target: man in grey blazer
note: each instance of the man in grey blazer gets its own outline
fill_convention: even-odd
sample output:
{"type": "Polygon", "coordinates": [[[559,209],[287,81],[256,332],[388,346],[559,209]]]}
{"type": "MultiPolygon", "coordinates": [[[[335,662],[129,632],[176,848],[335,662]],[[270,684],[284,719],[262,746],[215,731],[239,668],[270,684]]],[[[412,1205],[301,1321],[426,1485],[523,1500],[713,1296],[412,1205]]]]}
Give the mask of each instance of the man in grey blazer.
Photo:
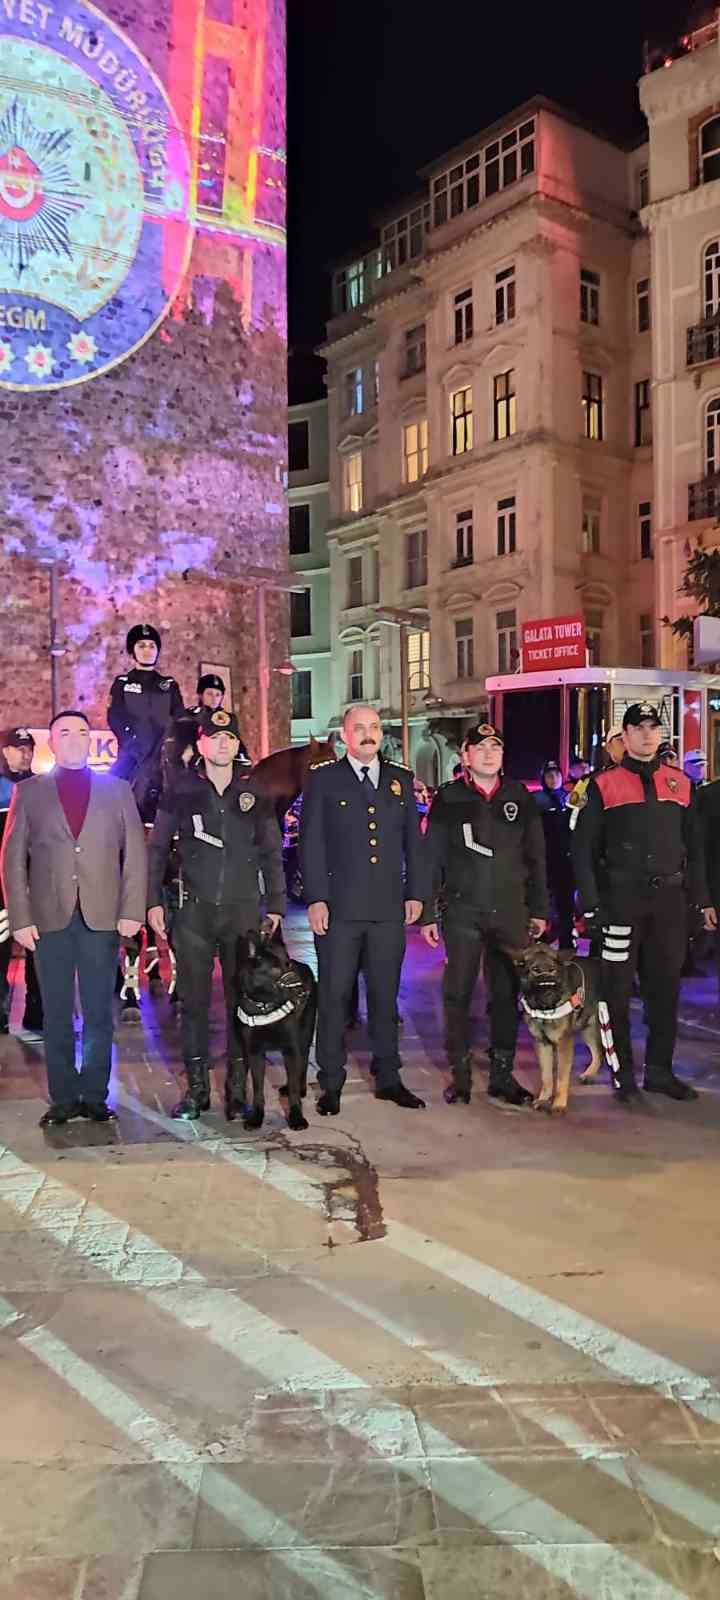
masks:
{"type": "Polygon", "coordinates": [[[112,1114],[106,1105],[111,1063],[113,1003],[119,940],[136,935],[146,911],[147,863],[144,831],[129,784],[112,776],[94,774],[88,767],[90,727],[83,711],[61,711],[51,722],[49,740],[56,764],[53,772],[33,777],[15,788],[5,831],[0,868],[12,935],[25,949],[35,952],[45,1016],[45,1051],[50,1103],[40,1126],[60,1125],[79,1115],[105,1122],[112,1114]],[[73,1017],[76,974],[84,1020],[81,1070],[76,1071],[73,1017]]]}

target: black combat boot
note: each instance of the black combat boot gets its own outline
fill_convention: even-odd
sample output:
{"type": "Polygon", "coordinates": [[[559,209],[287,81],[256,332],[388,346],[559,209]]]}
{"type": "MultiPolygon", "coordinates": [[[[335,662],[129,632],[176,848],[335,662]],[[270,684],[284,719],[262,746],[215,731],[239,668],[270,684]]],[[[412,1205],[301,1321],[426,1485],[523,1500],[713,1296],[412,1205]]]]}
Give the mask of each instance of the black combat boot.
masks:
{"type": "Polygon", "coordinates": [[[246,1101],[246,1090],[247,1070],[245,1064],[242,1060],[229,1058],[227,1062],[225,1082],[225,1113],[227,1121],[232,1121],[239,1114],[244,1116],[248,1108],[246,1101]]]}
{"type": "Polygon", "coordinates": [[[472,1055],[467,1051],[459,1060],[451,1064],[452,1078],[452,1083],[446,1086],[443,1092],[443,1097],[446,1103],[450,1105],[459,1102],[466,1104],[470,1104],[472,1085],[472,1055]]]}
{"type": "Polygon", "coordinates": [[[531,1104],[534,1096],[520,1084],[513,1075],[514,1051],[491,1049],[489,1053],[490,1068],[488,1088],[488,1097],[517,1108],[531,1104]]]}
{"type": "Polygon", "coordinates": [[[187,1090],[180,1101],[171,1112],[173,1118],[187,1120],[196,1120],[202,1112],[210,1109],[210,1088],[208,1064],[200,1058],[194,1058],[185,1067],[187,1090]]]}
{"type": "Polygon", "coordinates": [[[664,1094],[670,1098],[679,1101],[689,1101],[698,1099],[698,1091],[688,1084],[678,1078],[673,1072],[671,1067],[659,1067],[646,1064],[644,1074],[643,1088],[647,1092],[664,1094]]]}

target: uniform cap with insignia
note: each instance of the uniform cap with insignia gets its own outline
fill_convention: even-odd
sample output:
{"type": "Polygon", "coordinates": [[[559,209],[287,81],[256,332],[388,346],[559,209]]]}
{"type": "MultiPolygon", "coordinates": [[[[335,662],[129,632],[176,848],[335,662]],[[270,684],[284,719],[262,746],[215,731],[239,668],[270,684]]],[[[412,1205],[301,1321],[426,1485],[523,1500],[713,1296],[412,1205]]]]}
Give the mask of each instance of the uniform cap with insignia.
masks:
{"type": "Polygon", "coordinates": [[[222,733],[226,733],[239,740],[240,736],[238,721],[236,713],[218,709],[214,711],[208,708],[204,708],[198,720],[199,733],[212,738],[222,733]]]}
{"type": "Polygon", "coordinates": [[[224,694],[226,687],[224,681],[220,675],[215,673],[207,673],[199,676],[196,689],[196,693],[200,695],[207,689],[216,689],[224,694]]]}
{"type": "Polygon", "coordinates": [[[503,746],[504,742],[502,732],[489,723],[483,723],[471,727],[464,736],[463,744],[473,746],[478,745],[488,740],[493,740],[503,746]]]}
{"type": "Polygon", "coordinates": [[[661,727],[662,723],[656,707],[649,703],[633,703],[626,709],[622,722],[623,731],[629,726],[638,727],[644,722],[648,722],[657,727],[661,727]]]}
{"type": "Polygon", "coordinates": [[[29,729],[22,727],[17,727],[3,731],[0,735],[0,748],[17,748],[30,747],[34,749],[35,745],[35,740],[29,729]]]}
{"type": "Polygon", "coordinates": [[[126,652],[132,656],[136,645],[143,640],[150,640],[154,642],[159,653],[161,646],[161,636],[155,627],[146,623],[134,625],[128,632],[126,639],[126,652]]]}

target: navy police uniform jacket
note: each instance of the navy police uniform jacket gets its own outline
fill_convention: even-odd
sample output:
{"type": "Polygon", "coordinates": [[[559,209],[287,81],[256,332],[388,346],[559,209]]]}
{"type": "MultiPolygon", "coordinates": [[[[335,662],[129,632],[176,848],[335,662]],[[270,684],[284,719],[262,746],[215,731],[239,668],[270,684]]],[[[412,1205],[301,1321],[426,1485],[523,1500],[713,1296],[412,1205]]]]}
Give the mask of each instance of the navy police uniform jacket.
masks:
{"type": "Polygon", "coordinates": [[[116,677],[111,687],[108,711],[108,724],[118,740],[118,757],[113,769],[114,775],[130,781],[143,822],[153,821],[162,782],[161,763],[163,739],[170,724],[183,713],[183,699],[176,680],[153,669],[148,671],[133,669],[116,677]]]}
{"type": "Polygon", "coordinates": [[[160,802],[149,848],[149,906],[161,904],[168,860],[174,839],[181,869],[183,898],[192,898],[221,907],[249,903],[258,909],[261,897],[259,874],[262,874],[266,910],[283,915],[287,906],[281,837],[271,801],[252,792],[242,772],[235,769],[231,782],[221,795],[206,776],[203,766],[179,774],[160,802]]]}
{"type": "Polygon", "coordinates": [[[648,892],[666,884],[686,885],[692,903],[702,906],[710,905],[706,883],[701,830],[691,783],[680,769],[654,761],[640,762],[627,755],[620,764],[592,777],[572,838],[573,865],[582,907],[587,912],[601,907],[608,915],[632,917],[634,907],[648,892]]]}
{"type": "Polygon", "coordinates": [[[336,920],[369,922],[404,921],[406,899],[423,900],[423,845],[410,770],[381,758],[378,789],[366,790],[346,758],[311,766],[304,789],[300,829],[300,856],[306,903],[325,902],[336,920]]]}
{"type": "Polygon", "coordinates": [[[447,915],[461,918],[464,910],[524,943],[529,918],[547,919],[548,909],[544,836],[540,814],[532,796],[521,782],[502,777],[492,797],[486,799],[470,779],[448,781],[438,789],[431,808],[426,839],[429,852],[430,891],[421,923],[435,922],[440,898],[447,915]]]}

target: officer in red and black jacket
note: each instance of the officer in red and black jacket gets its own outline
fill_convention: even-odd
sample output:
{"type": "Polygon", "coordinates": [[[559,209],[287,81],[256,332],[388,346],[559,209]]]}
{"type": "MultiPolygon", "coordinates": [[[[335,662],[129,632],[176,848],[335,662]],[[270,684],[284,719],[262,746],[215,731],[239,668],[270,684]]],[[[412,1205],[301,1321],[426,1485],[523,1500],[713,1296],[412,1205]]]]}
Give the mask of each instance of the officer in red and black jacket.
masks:
{"type": "Polygon", "coordinates": [[[639,955],[648,1023],[644,1088],[682,1101],[696,1098],[696,1090],[676,1077],[672,1070],[680,976],[685,955],[687,903],[701,907],[707,928],[717,925],[705,879],[702,837],[691,783],[682,771],[661,762],[657,756],[663,730],[655,707],[645,703],[628,706],[623,719],[624,757],[620,764],[592,777],[577,826],[572,835],[572,852],[576,883],[586,924],[602,927],[602,989],[614,1038],[613,1080],[617,1098],[628,1103],[636,1094],[628,1009],[639,955]]]}

